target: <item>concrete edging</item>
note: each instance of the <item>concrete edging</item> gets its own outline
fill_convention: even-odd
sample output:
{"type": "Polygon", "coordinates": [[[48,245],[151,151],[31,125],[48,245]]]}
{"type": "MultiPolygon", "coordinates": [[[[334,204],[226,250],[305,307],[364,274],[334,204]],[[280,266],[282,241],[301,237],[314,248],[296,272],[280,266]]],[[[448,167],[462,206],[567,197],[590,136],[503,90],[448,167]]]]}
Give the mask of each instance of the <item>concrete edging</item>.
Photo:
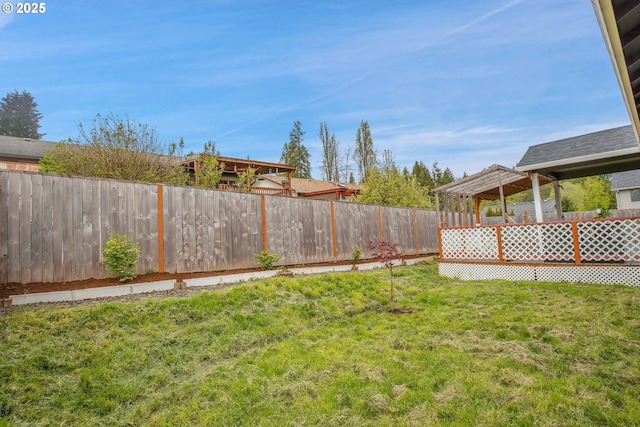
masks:
{"type": "MultiPolygon", "coordinates": [[[[151,282],[74,290],[15,295],[9,297],[10,305],[23,305],[41,303],[69,302],[120,296],[153,292],[175,290],[177,283],[175,279],[151,282]]],[[[268,270],[255,272],[213,276],[183,280],[187,287],[201,287],[244,282],[254,280],[265,279],[278,276],[279,270],[268,270]]],[[[293,267],[288,269],[296,275],[304,275],[351,271],[351,265],[338,265],[334,266],[302,267],[293,267]]],[[[378,262],[358,264],[359,270],[369,270],[382,267],[378,262]]],[[[418,262],[435,259],[431,256],[426,257],[406,259],[406,265],[412,265],[418,262]]],[[[399,266],[402,262],[394,260],[394,265],[399,266]]]]}

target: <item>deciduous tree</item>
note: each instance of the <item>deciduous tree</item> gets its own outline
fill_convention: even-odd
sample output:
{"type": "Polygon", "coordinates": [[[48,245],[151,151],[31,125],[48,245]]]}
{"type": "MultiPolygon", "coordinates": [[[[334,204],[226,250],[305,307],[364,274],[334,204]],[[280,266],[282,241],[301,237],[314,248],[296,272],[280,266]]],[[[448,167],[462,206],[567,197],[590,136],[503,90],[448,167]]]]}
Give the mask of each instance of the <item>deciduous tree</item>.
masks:
{"type": "Polygon", "coordinates": [[[405,176],[398,170],[393,162],[388,168],[383,165],[369,169],[369,173],[363,184],[364,188],[361,196],[356,199],[357,202],[362,203],[375,204],[389,206],[421,208],[429,209],[433,208],[433,204],[425,189],[417,181],[414,175],[405,176]]]}
{"type": "Polygon", "coordinates": [[[358,166],[360,181],[362,182],[366,179],[369,170],[376,166],[377,161],[376,152],[373,146],[373,142],[368,122],[363,119],[356,134],[356,145],[354,151],[354,158],[358,166]]]}
{"type": "Polygon", "coordinates": [[[322,143],[323,153],[323,166],[322,166],[324,178],[328,181],[340,181],[339,164],[339,144],[334,134],[329,134],[329,133],[326,121],[321,123],[320,124],[319,137],[322,143]]]}
{"type": "Polygon", "coordinates": [[[220,154],[212,141],[208,141],[204,146],[203,152],[197,156],[198,168],[196,172],[195,172],[197,185],[198,187],[214,189],[218,188],[218,183],[223,173],[223,169],[220,165],[218,158],[220,154]]]}
{"type": "Polygon", "coordinates": [[[131,181],[162,183],[184,185],[188,178],[177,158],[165,154],[169,149],[159,142],[158,135],[155,129],[127,117],[122,119],[112,114],[105,117],[98,114],[91,128],[87,129],[82,123],[78,124],[79,135],[65,143],[58,144],[56,148],[48,152],[40,162],[42,172],[70,174],[91,177],[110,178],[131,181]]]}

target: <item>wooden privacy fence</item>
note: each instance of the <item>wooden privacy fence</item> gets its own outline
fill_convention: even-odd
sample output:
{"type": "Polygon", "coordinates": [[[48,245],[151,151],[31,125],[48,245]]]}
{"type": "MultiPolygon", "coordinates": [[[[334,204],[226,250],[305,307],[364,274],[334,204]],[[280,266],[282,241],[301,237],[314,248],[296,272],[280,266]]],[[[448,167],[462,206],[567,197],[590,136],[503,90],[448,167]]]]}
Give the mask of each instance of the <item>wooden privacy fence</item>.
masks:
{"type": "Polygon", "coordinates": [[[283,256],[279,264],[288,265],[349,260],[355,247],[365,248],[368,240],[386,240],[399,243],[408,255],[438,252],[436,214],[432,211],[367,205],[192,188],[95,179],[16,171],[0,171],[0,283],[58,282],[108,277],[102,261],[102,249],[112,233],[126,234],[140,244],[142,249],[137,268],[138,273],[153,272],[201,272],[256,267],[255,254],[265,249],[283,256]]]}

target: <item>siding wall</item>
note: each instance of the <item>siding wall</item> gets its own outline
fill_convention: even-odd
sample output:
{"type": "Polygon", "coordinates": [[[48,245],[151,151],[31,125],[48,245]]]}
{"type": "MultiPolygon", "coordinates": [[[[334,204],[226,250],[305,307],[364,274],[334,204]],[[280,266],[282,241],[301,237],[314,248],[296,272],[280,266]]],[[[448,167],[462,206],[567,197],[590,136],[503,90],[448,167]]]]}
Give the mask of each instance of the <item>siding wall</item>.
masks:
{"type": "Polygon", "coordinates": [[[201,189],[83,178],[18,171],[0,170],[0,283],[56,282],[109,277],[102,263],[102,249],[112,233],[126,234],[141,245],[142,250],[137,269],[140,274],[150,271],[183,272],[201,272],[256,267],[255,255],[265,248],[282,256],[279,264],[288,265],[349,260],[356,245],[366,250],[366,241],[382,239],[399,243],[408,255],[438,252],[436,216],[432,211],[378,206],[201,189]]]}

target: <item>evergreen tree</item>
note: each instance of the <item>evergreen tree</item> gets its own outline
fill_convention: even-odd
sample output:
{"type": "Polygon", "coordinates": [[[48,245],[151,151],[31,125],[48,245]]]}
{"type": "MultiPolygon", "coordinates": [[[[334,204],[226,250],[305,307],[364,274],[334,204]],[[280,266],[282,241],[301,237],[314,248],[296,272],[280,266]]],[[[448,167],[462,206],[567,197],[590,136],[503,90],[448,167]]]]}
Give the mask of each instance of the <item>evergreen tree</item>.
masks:
{"type": "Polygon", "coordinates": [[[361,182],[366,178],[369,169],[375,167],[377,160],[376,153],[373,147],[373,143],[368,122],[363,119],[356,134],[356,146],[354,152],[354,157],[357,163],[361,182]]]}
{"type": "Polygon", "coordinates": [[[428,190],[432,190],[434,187],[434,183],[428,168],[421,160],[420,162],[416,161],[412,169],[412,174],[420,184],[428,190]]]}
{"type": "Polygon", "coordinates": [[[39,121],[43,116],[37,109],[37,104],[34,100],[33,96],[27,91],[20,92],[16,91],[8,93],[5,97],[0,100],[0,135],[37,139],[41,138],[45,135],[38,132],[40,126],[39,121]]]}
{"type": "Polygon", "coordinates": [[[304,178],[311,178],[311,174],[310,155],[307,149],[303,144],[304,136],[305,132],[301,130],[301,121],[296,120],[290,133],[290,141],[284,144],[280,162],[289,165],[297,167],[292,175],[293,177],[304,178]]]}

